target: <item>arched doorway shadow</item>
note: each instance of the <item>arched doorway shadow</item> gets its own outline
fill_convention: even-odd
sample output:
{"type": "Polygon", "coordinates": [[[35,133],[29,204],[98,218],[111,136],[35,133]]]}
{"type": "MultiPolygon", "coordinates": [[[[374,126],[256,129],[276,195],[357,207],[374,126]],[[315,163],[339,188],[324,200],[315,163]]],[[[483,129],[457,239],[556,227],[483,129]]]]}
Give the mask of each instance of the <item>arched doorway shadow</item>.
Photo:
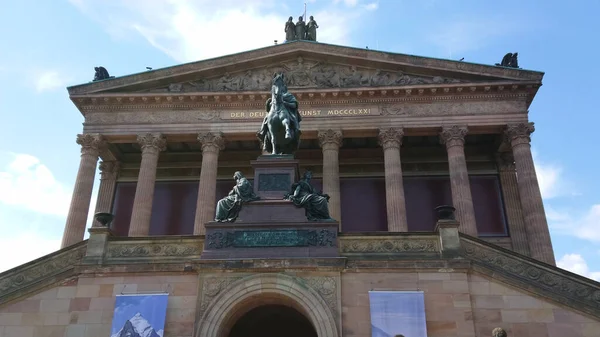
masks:
{"type": "Polygon", "coordinates": [[[283,336],[290,337],[317,337],[317,334],[311,322],[302,314],[295,309],[286,305],[276,304],[268,304],[251,309],[242,316],[235,322],[227,335],[229,337],[279,337],[283,336]]]}
{"type": "Polygon", "coordinates": [[[283,306],[288,307],[290,316],[298,319],[303,316],[313,327],[317,337],[339,337],[335,319],[325,302],[318,293],[296,278],[282,274],[259,274],[242,279],[232,284],[212,300],[200,321],[196,336],[209,337],[229,337],[237,323],[244,320],[244,316],[256,309],[259,313],[261,307],[265,308],[271,306],[283,306]]]}

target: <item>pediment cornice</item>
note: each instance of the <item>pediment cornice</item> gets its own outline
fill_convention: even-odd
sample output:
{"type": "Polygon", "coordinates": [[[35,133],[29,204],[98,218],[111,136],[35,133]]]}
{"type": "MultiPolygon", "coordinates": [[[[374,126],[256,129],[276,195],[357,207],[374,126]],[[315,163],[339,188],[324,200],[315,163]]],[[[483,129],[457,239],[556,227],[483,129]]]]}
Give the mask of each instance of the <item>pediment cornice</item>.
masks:
{"type": "Polygon", "coordinates": [[[343,88],[365,86],[408,86],[416,84],[445,84],[491,82],[535,82],[540,83],[544,73],[534,71],[415,56],[339,46],[303,41],[297,41],[263,48],[236,54],[195,62],[69,87],[70,96],[104,93],[117,93],[161,90],[171,85],[184,86],[191,82],[191,91],[218,91],[222,88],[231,91],[248,91],[242,89],[254,89],[263,90],[264,82],[257,78],[258,85],[249,84],[243,85],[228,82],[222,79],[231,75],[241,80],[250,72],[254,79],[275,70],[296,73],[297,85],[302,88],[312,87],[320,89],[331,88],[343,88]],[[310,72],[311,77],[301,78],[302,72],[310,72]]]}

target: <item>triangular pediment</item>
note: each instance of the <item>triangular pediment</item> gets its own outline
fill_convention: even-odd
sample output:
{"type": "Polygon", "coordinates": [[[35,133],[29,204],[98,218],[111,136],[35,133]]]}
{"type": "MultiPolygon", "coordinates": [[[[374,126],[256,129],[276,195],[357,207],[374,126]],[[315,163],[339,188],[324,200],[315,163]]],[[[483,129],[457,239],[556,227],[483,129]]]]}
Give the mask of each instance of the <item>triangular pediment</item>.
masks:
{"type": "Polygon", "coordinates": [[[268,90],[273,72],[283,72],[287,75],[289,88],[324,89],[372,87],[396,87],[420,85],[436,85],[467,83],[519,82],[541,82],[544,73],[526,70],[406,55],[302,41],[298,41],[181,65],[69,87],[71,96],[106,93],[233,92],[263,91],[268,90]]]}

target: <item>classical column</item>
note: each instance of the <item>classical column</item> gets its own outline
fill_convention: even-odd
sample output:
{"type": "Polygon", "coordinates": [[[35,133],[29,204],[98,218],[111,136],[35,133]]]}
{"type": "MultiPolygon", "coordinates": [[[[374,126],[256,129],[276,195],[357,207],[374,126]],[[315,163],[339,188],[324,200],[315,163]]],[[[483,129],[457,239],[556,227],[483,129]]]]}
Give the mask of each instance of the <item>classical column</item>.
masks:
{"type": "Polygon", "coordinates": [[[205,232],[204,224],[214,220],[216,203],[216,186],[219,152],[224,149],[225,141],[223,134],[220,132],[209,132],[207,133],[200,133],[197,138],[202,146],[202,161],[196,210],[194,230],[194,235],[203,235],[205,232]]]}
{"type": "MultiPolygon", "coordinates": [[[[102,161],[99,166],[100,172],[100,184],[97,199],[95,213],[102,212],[109,212],[111,211],[113,199],[115,191],[116,183],[120,167],[118,161],[102,161]]],[[[94,219],[93,226],[100,226],[101,224],[94,219]]]]}
{"type": "Polygon", "coordinates": [[[450,181],[453,205],[456,209],[457,220],[460,222],[459,231],[472,236],[477,237],[478,235],[468,173],[464,149],[465,137],[468,132],[467,126],[455,126],[444,127],[440,135],[440,141],[446,145],[448,156],[450,181]]]}
{"type": "Polygon", "coordinates": [[[521,254],[528,256],[530,255],[525,224],[523,218],[521,203],[518,187],[514,159],[512,152],[501,152],[497,154],[497,162],[499,170],[499,176],[506,214],[513,250],[521,254]]]}
{"type": "Polygon", "coordinates": [[[340,188],[339,175],[339,149],[342,145],[343,137],[342,131],[329,129],[329,130],[318,132],[318,140],[323,152],[323,193],[330,195],[329,204],[330,217],[340,222],[340,226],[339,230],[342,231],[341,214],[340,188]]]}
{"type": "Polygon", "coordinates": [[[402,128],[385,128],[379,130],[378,140],[384,151],[384,158],[386,194],[387,219],[389,232],[407,232],[408,230],[403,182],[403,177],[401,164],[400,149],[404,132],[402,128]]]}
{"type": "Polygon", "coordinates": [[[555,259],[541,194],[536,174],[532,155],[530,147],[530,135],[535,129],[533,123],[521,123],[517,124],[508,125],[506,133],[512,147],[517,173],[517,181],[525,224],[531,257],[555,266],[555,259]]]}
{"type": "Polygon", "coordinates": [[[61,248],[69,246],[83,240],[90,206],[92,192],[98,158],[101,149],[105,147],[106,143],[101,135],[97,134],[78,134],[76,140],[77,144],[81,145],[81,158],[74,189],[72,197],[61,244],[61,248]]]}
{"type": "Polygon", "coordinates": [[[166,140],[162,134],[158,133],[145,133],[147,134],[138,135],[137,140],[140,145],[142,150],[141,161],[131,218],[129,232],[129,236],[148,236],[149,234],[153,200],[155,186],[157,165],[160,152],[166,149],[166,140]]]}

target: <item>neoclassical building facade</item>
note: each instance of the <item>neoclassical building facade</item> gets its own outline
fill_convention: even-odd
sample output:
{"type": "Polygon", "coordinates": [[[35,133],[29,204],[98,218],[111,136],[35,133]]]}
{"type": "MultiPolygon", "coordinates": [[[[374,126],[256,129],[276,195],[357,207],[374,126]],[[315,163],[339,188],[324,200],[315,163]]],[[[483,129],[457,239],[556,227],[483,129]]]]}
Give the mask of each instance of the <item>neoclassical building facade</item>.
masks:
{"type": "Polygon", "coordinates": [[[428,336],[490,336],[493,328],[502,327],[512,336],[595,336],[600,326],[600,284],[557,268],[530,145],[534,126],[528,117],[528,109],[542,83],[542,72],[405,55],[301,41],[297,41],[227,56],[68,87],[70,98],[86,120],[76,142],[81,145],[81,160],[60,251],[0,275],[0,336],[40,336],[39,331],[52,331],[51,336],[100,336],[109,334],[115,295],[126,288],[141,292],[170,289],[165,336],[239,336],[257,332],[252,320],[275,326],[274,313],[296,317],[297,332],[305,327],[318,337],[371,336],[368,292],[375,289],[424,291],[428,336]],[[233,172],[240,171],[252,180],[252,161],[262,154],[256,134],[264,117],[272,73],[285,72],[288,88],[299,101],[302,135],[300,148],[295,155],[301,168],[314,172],[313,186],[329,195],[329,214],[339,222],[338,257],[220,259],[202,259],[206,223],[214,220],[216,203],[233,187],[233,172]],[[88,241],[84,239],[89,212],[111,212],[115,217],[109,229],[94,221],[88,241]],[[434,208],[441,205],[453,205],[456,210],[456,222],[441,223],[434,208]],[[96,210],[89,210],[98,166],[100,173],[96,210]]]}

